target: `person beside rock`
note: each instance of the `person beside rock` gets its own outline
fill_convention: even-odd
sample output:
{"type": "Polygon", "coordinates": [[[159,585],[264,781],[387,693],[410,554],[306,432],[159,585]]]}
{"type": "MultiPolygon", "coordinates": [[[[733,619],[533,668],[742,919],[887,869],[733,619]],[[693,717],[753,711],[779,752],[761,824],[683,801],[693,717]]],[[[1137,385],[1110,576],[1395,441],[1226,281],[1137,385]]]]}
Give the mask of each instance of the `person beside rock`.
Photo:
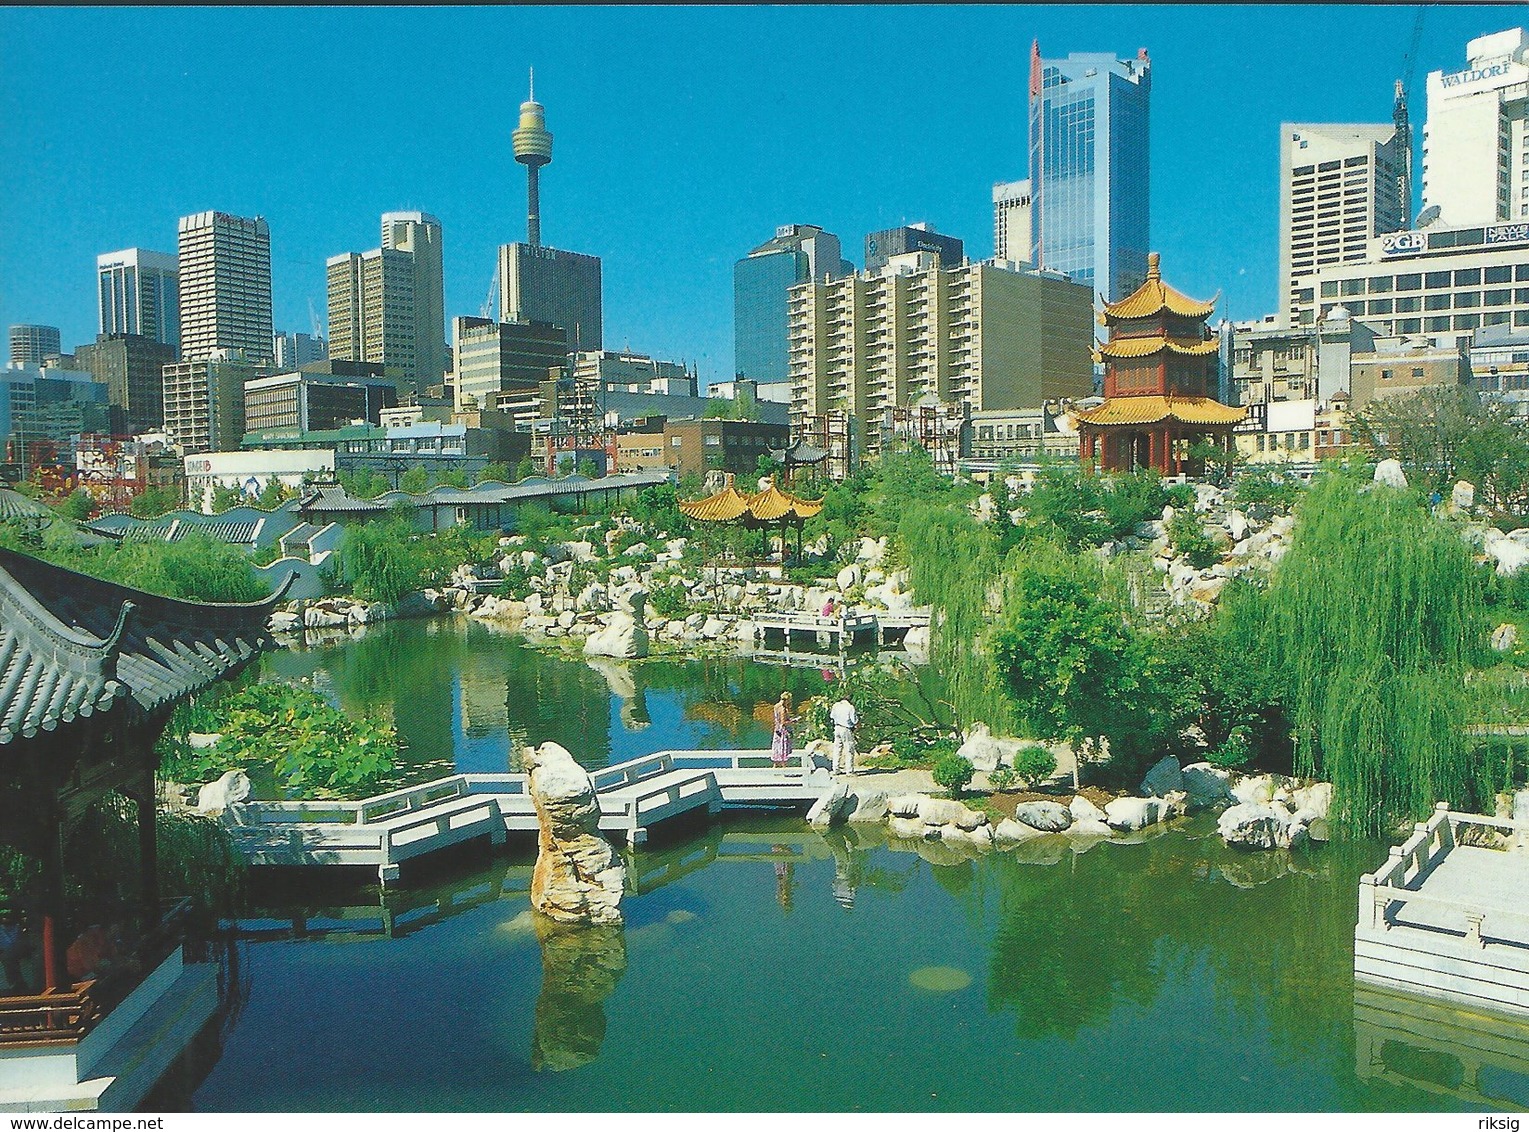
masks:
{"type": "Polygon", "coordinates": [[[831,706],[829,713],[833,728],[832,773],[841,773],[855,774],[854,762],[857,753],[855,733],[859,721],[857,711],[847,696],[842,697],[831,706]]]}
{"type": "Polygon", "coordinates": [[[795,721],[791,714],[792,704],[792,694],[788,691],[783,691],[773,711],[773,726],[771,750],[772,765],[777,769],[783,769],[790,761],[792,750],[792,733],[791,728],[795,721]]]}

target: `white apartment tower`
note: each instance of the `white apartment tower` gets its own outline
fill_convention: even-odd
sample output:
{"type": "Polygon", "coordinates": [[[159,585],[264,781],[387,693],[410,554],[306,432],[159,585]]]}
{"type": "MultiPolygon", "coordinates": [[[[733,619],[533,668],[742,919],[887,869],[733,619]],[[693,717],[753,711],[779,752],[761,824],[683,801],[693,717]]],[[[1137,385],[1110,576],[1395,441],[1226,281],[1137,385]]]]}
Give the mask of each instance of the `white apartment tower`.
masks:
{"type": "Polygon", "coordinates": [[[407,252],[412,256],[414,277],[413,287],[415,323],[413,333],[417,381],[423,386],[440,382],[448,368],[444,316],[442,228],[439,220],[429,214],[417,211],[397,211],[383,214],[381,218],[381,248],[407,252]]]}
{"type": "Polygon", "coordinates": [[[1031,242],[1032,222],[1031,218],[1032,198],[1031,181],[1027,179],[1013,182],[998,183],[993,186],[992,196],[994,212],[994,259],[1028,264],[1034,260],[1031,242]]]}
{"type": "Polygon", "coordinates": [[[269,227],[263,218],[245,218],[217,212],[202,212],[179,219],[178,270],[181,357],[186,360],[207,359],[220,350],[242,351],[251,361],[270,358],[273,334],[269,227]]]}
{"type": "Polygon", "coordinates": [[[139,335],[176,347],[180,341],[178,261],[177,256],[138,248],[131,248],[101,255],[97,258],[99,330],[102,335],[128,334],[139,335]]]}
{"type": "Polygon", "coordinates": [[[1331,265],[1365,260],[1373,237],[1405,228],[1408,204],[1402,200],[1401,184],[1405,174],[1405,142],[1397,138],[1395,125],[1282,123],[1280,150],[1280,314],[1283,327],[1314,326],[1320,313],[1313,276],[1331,265]]]}
{"type": "Polygon", "coordinates": [[[329,324],[329,358],[382,364],[385,374],[396,382],[401,392],[417,392],[420,378],[416,350],[415,258],[409,252],[382,247],[363,253],[346,253],[327,260],[327,281],[329,324]]]}
{"type": "Polygon", "coordinates": [[[1453,72],[1431,72],[1427,82],[1427,118],[1424,134],[1423,167],[1423,200],[1425,208],[1438,207],[1438,221],[1456,227],[1529,220],[1529,36],[1522,27],[1473,39],[1466,46],[1467,67],[1453,72]]]}

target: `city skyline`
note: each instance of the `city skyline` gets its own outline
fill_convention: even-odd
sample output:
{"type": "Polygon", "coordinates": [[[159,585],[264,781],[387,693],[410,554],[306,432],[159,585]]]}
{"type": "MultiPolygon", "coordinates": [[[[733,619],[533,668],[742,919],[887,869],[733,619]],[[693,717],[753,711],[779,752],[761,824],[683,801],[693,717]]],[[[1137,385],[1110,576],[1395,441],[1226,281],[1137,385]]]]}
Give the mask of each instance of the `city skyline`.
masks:
{"type": "MultiPolygon", "coordinates": [[[[524,233],[525,173],[510,149],[529,66],[558,138],[558,159],[542,176],[543,241],[600,256],[605,266],[605,346],[695,362],[707,383],[733,376],[732,264],[787,223],[814,223],[838,234],[857,262],[865,233],[921,220],[964,241],[973,260],[992,254],[992,184],[1027,177],[1028,46],[1037,36],[1047,57],[1099,50],[1128,59],[1144,46],[1152,57],[1152,248],[1171,258],[1179,284],[1198,296],[1223,295],[1216,317],[1252,319],[1277,310],[1279,122],[1387,122],[1416,8],[1332,8],[1315,38],[1306,8],[1018,8],[843,9],[9,10],[0,13],[0,59],[9,75],[0,150],[18,170],[0,196],[12,237],[0,251],[0,322],[59,325],[65,350],[95,339],[95,256],[123,247],[172,248],[177,217],[208,210],[264,217],[270,226],[276,328],[309,330],[308,303],[323,308],[326,258],[350,247],[370,246],[379,213],[418,208],[442,218],[447,316],[477,315],[494,274],[496,250],[524,233]],[[260,92],[294,89],[278,77],[303,63],[307,43],[340,42],[359,59],[381,50],[407,20],[411,36],[451,44],[450,66],[421,69],[420,80],[358,68],[354,81],[276,102],[260,92]],[[102,102],[87,88],[46,82],[41,66],[89,39],[118,43],[115,98],[102,102]],[[266,44],[239,69],[177,53],[169,64],[149,45],[173,37],[266,44]],[[908,37],[949,45],[949,67],[910,69],[891,64],[908,37]],[[1216,44],[1259,43],[1257,58],[1216,44]],[[411,113],[429,128],[398,129],[411,113]],[[636,50],[649,66],[619,65],[636,50]],[[700,79],[691,57],[710,60],[700,79]]],[[[1463,66],[1465,41],[1520,23],[1507,7],[1429,8],[1410,86],[1414,121],[1422,121],[1427,72],[1463,66]]]]}

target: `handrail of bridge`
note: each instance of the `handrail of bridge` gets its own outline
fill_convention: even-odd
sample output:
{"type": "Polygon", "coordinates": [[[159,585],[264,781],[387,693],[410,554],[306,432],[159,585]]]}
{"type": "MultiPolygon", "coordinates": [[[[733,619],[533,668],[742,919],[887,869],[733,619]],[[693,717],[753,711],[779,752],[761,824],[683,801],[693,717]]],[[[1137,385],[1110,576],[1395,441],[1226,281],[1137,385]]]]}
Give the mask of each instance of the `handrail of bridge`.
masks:
{"type": "Polygon", "coordinates": [[[674,769],[668,752],[659,752],[605,768],[591,775],[597,793],[632,785],[645,778],[674,769]]]}
{"type": "Polygon", "coordinates": [[[1385,865],[1375,873],[1360,876],[1359,927],[1385,932],[1393,926],[1390,916],[1391,905],[1396,902],[1414,902],[1464,914],[1466,923],[1462,938],[1471,946],[1485,947],[1481,926],[1489,909],[1473,903],[1425,893],[1407,886],[1427,874],[1458,842],[1458,828],[1464,825],[1475,825],[1522,833],[1529,832],[1529,821],[1452,811],[1447,802],[1440,801],[1428,821],[1416,823],[1412,834],[1399,846],[1392,847],[1385,865]]]}
{"type": "Polygon", "coordinates": [[[805,611],[758,612],[750,618],[759,626],[799,629],[854,631],[867,627],[876,622],[876,615],[871,612],[826,616],[805,611]]]}

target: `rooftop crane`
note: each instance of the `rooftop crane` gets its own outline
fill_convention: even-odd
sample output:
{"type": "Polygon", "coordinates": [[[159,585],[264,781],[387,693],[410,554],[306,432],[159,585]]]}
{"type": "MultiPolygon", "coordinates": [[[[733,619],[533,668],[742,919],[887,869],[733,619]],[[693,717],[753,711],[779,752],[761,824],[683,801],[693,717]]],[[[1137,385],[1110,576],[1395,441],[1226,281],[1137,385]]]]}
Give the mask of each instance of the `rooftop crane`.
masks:
{"type": "Polygon", "coordinates": [[[497,267],[491,278],[488,291],[484,302],[480,310],[480,317],[487,319],[496,318],[495,306],[497,301],[499,280],[497,267]]]}
{"type": "Polygon", "coordinates": [[[1413,214],[1413,137],[1408,108],[1408,91],[1412,83],[1427,5],[1419,5],[1407,50],[1402,60],[1401,77],[1396,80],[1393,116],[1397,136],[1401,138],[1404,146],[1403,168],[1399,179],[1398,190],[1403,213],[1404,226],[1410,227],[1413,214]]]}

